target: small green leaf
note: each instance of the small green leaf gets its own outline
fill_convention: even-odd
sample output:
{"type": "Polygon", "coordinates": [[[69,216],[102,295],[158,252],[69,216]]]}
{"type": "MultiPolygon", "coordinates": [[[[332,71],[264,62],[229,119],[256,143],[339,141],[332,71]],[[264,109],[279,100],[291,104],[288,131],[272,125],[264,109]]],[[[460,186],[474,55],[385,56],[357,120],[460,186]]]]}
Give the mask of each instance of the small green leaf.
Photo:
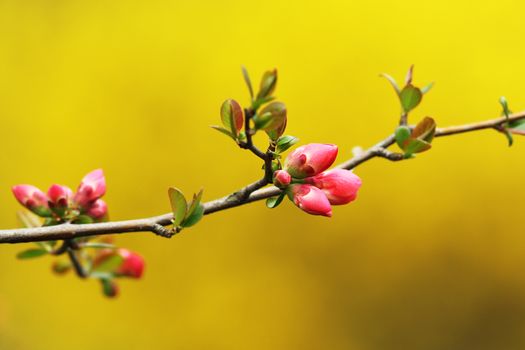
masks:
{"type": "Polygon", "coordinates": [[[421,89],[422,94],[425,94],[429,92],[432,88],[434,86],[434,82],[431,82],[431,83],[427,85],[422,88],[421,89]]]}
{"type": "Polygon", "coordinates": [[[265,98],[271,96],[273,92],[275,89],[277,81],[277,71],[275,68],[274,70],[265,72],[261,80],[260,87],[259,91],[257,95],[257,100],[260,100],[265,98]]]}
{"type": "Polygon", "coordinates": [[[115,254],[109,256],[93,269],[93,273],[114,273],[122,264],[124,260],[124,258],[120,255],[115,254]]]}
{"type": "Polygon", "coordinates": [[[414,65],[411,65],[407,73],[405,80],[405,85],[408,85],[412,83],[413,75],[414,65]]]}
{"type": "Polygon", "coordinates": [[[33,249],[29,249],[21,252],[17,254],[17,258],[20,259],[28,259],[40,257],[49,253],[48,252],[46,249],[39,249],[35,248],[33,249]]]}
{"type": "Polygon", "coordinates": [[[243,66],[241,66],[243,77],[246,84],[248,88],[251,100],[253,101],[254,97],[254,94],[252,85],[251,80],[248,73],[247,69],[243,66]]]}
{"type": "Polygon", "coordinates": [[[94,222],[93,218],[87,215],[80,215],[76,217],[72,223],[77,224],[87,224],[92,223],[94,222]]]}
{"type": "Polygon", "coordinates": [[[243,113],[242,108],[239,103],[232,99],[228,99],[222,103],[220,114],[221,114],[221,119],[226,130],[228,130],[236,137],[242,128],[244,123],[244,117],[243,113]]]}
{"type": "Polygon", "coordinates": [[[429,117],[426,117],[418,123],[412,132],[411,135],[412,138],[416,138],[428,142],[426,143],[431,143],[435,134],[436,126],[435,120],[429,117]]]}
{"type": "Polygon", "coordinates": [[[109,278],[100,278],[101,283],[102,287],[103,293],[106,297],[112,298],[117,296],[118,294],[118,287],[116,283],[116,282],[109,278]]]}
{"type": "Polygon", "coordinates": [[[36,215],[31,212],[27,211],[23,210],[25,211],[17,211],[17,217],[24,227],[31,228],[43,226],[40,220],[36,215]]]}
{"type": "Polygon", "coordinates": [[[506,118],[508,120],[511,113],[509,109],[507,99],[503,96],[501,96],[499,101],[503,109],[503,114],[506,118]]]}
{"type": "Polygon", "coordinates": [[[197,193],[199,194],[194,194],[193,199],[189,206],[189,208],[187,212],[186,217],[184,221],[183,226],[187,227],[188,226],[184,226],[189,217],[190,218],[199,207],[201,202],[203,193],[203,189],[202,189],[197,193]]]}
{"type": "Polygon", "coordinates": [[[266,206],[271,209],[275,208],[282,202],[284,197],[285,197],[285,192],[283,191],[279,196],[275,197],[271,197],[266,200],[266,206]]]}
{"type": "Polygon", "coordinates": [[[81,245],[84,248],[103,249],[111,249],[115,248],[115,246],[111,244],[105,243],[98,243],[92,242],[94,243],[85,243],[81,245]]]}
{"type": "Polygon", "coordinates": [[[514,140],[513,141],[513,136],[510,130],[506,128],[503,128],[502,131],[505,135],[508,141],[508,145],[510,148],[513,144],[514,140]]]}
{"type": "Polygon", "coordinates": [[[525,120],[519,120],[511,122],[510,122],[508,126],[508,129],[511,133],[519,135],[525,135],[525,120]]]}
{"type": "Polygon", "coordinates": [[[281,102],[272,102],[263,108],[258,115],[253,118],[255,125],[255,129],[261,129],[267,131],[276,130],[281,128],[286,122],[287,113],[285,104],[281,102]]]}
{"type": "Polygon", "coordinates": [[[398,146],[402,149],[404,148],[405,141],[409,139],[411,134],[411,131],[409,127],[405,126],[399,126],[395,131],[395,139],[398,146]]]}
{"type": "Polygon", "coordinates": [[[431,148],[431,144],[419,139],[414,139],[410,138],[412,139],[407,140],[404,150],[405,154],[405,157],[409,157],[416,153],[420,153],[428,150],[431,148]]]}
{"type": "Polygon", "coordinates": [[[401,91],[397,83],[394,78],[389,75],[385,73],[383,73],[379,76],[386,78],[390,83],[396,92],[399,97],[401,91]]]}
{"type": "Polygon", "coordinates": [[[181,191],[173,187],[169,187],[168,193],[172,209],[173,215],[173,223],[174,227],[178,227],[184,219],[186,215],[187,209],[187,203],[185,198],[181,191]]]}
{"type": "Polygon", "coordinates": [[[235,140],[235,136],[228,130],[220,126],[214,125],[210,126],[210,127],[226,135],[235,140]]]}
{"type": "Polygon", "coordinates": [[[420,89],[413,86],[414,85],[407,84],[401,91],[399,95],[400,100],[403,110],[407,113],[414,109],[414,108],[418,106],[422,99],[423,94],[420,89]]]}
{"type": "Polygon", "coordinates": [[[199,222],[202,218],[204,214],[204,207],[202,204],[198,204],[195,208],[193,212],[190,214],[188,216],[181,224],[182,227],[190,227],[194,225],[199,222]]]}
{"type": "Polygon", "coordinates": [[[299,139],[293,136],[287,135],[283,136],[282,136],[277,140],[276,145],[276,153],[280,154],[284,152],[294,145],[299,141],[299,139]]]}

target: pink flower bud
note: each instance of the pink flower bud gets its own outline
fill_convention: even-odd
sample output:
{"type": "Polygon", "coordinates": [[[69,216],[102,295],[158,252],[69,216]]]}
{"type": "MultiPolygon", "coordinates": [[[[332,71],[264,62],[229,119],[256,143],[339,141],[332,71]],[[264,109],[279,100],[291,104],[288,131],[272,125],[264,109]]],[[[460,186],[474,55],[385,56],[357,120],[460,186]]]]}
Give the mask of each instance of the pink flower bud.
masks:
{"type": "Polygon", "coordinates": [[[301,179],[302,178],[313,176],[318,174],[329,168],[335,160],[338,150],[337,146],[332,144],[320,144],[314,143],[299,147],[291,153],[290,153],[286,159],[284,168],[292,177],[301,179]]]}
{"type": "Polygon", "coordinates": [[[54,208],[63,209],[68,207],[71,200],[73,196],[72,190],[66,186],[63,186],[55,184],[48,189],[48,196],[50,207],[54,208]]]}
{"type": "Polygon", "coordinates": [[[87,211],[87,215],[93,218],[94,219],[98,219],[104,217],[107,213],[108,210],[107,205],[102,199],[98,199],[91,205],[87,211]]]}
{"type": "Polygon", "coordinates": [[[323,191],[332,205],[339,205],[346,204],[354,200],[355,200],[358,191],[362,183],[360,178],[351,171],[342,169],[331,169],[333,170],[326,171],[311,178],[306,179],[306,182],[315,186],[323,191]]]}
{"type": "Polygon", "coordinates": [[[291,175],[287,172],[283,170],[278,170],[274,172],[274,182],[275,186],[282,188],[283,188],[289,185],[291,181],[291,175]]]}
{"type": "Polygon", "coordinates": [[[12,187],[12,191],[17,200],[25,207],[32,211],[36,214],[40,216],[50,216],[51,214],[48,205],[48,199],[45,193],[44,193],[39,189],[34,186],[30,185],[17,185],[12,187]]]}
{"type": "Polygon", "coordinates": [[[304,184],[298,185],[292,185],[290,190],[289,195],[293,201],[299,208],[308,213],[314,215],[321,215],[331,217],[332,213],[331,205],[323,191],[313,186],[304,184]]]}
{"type": "Polygon", "coordinates": [[[92,202],[96,200],[104,195],[106,191],[106,185],[104,175],[102,169],[98,169],[93,171],[88,174],[83,178],[81,183],[78,188],[74,198],[75,202],[81,207],[87,207],[92,202]]]}
{"type": "Polygon", "coordinates": [[[120,267],[118,268],[117,273],[124,276],[135,278],[139,278],[142,276],[145,264],[144,259],[139,255],[126,249],[119,249],[118,252],[123,258],[124,260],[120,267]]]}

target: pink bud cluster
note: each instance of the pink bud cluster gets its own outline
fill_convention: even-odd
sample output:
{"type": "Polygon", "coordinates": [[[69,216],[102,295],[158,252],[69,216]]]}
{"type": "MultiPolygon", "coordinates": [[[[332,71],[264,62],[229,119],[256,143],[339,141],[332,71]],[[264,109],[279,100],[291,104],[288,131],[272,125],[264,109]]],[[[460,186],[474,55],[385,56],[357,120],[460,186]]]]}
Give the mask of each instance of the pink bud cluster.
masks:
{"type": "Polygon", "coordinates": [[[357,193],[361,185],[361,179],[351,171],[342,169],[327,170],[333,163],[337,157],[338,149],[336,145],[328,144],[318,144],[314,143],[299,147],[287,156],[283,170],[277,170],[274,174],[274,184],[278,187],[284,189],[289,197],[299,208],[308,213],[314,215],[332,216],[332,205],[341,205],[349,203],[356,199],[357,193]]]}
{"type": "Polygon", "coordinates": [[[36,214],[42,217],[55,219],[57,222],[69,221],[73,221],[80,215],[85,215],[95,220],[103,218],[107,213],[107,204],[100,198],[106,193],[106,185],[104,175],[102,169],[97,169],[86,175],[82,180],[75,194],[71,189],[66,186],[54,184],[48,189],[47,194],[36,187],[31,185],[17,185],[12,187],[12,191],[17,200],[24,206],[36,214]]]}

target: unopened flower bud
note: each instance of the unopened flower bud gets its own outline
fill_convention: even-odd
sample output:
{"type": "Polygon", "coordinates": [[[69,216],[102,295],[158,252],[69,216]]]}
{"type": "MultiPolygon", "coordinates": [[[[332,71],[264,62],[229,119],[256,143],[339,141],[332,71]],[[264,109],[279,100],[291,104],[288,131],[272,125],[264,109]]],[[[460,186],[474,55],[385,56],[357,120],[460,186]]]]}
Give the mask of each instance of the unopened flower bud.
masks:
{"type": "Polygon", "coordinates": [[[306,182],[315,186],[323,191],[332,205],[339,205],[346,204],[356,199],[357,193],[362,183],[360,178],[351,171],[342,169],[332,169],[317,175],[311,178],[307,178],[306,182]]]}
{"type": "Polygon", "coordinates": [[[284,168],[293,178],[303,178],[313,176],[318,174],[329,168],[335,160],[337,156],[338,150],[337,146],[332,144],[323,144],[313,143],[311,144],[305,145],[298,148],[288,155],[286,159],[284,168]]]}
{"type": "Polygon", "coordinates": [[[43,217],[47,217],[51,215],[51,212],[48,205],[48,199],[45,193],[44,193],[39,189],[34,186],[30,185],[17,185],[12,187],[12,191],[18,202],[36,214],[43,217]]]}
{"type": "Polygon", "coordinates": [[[104,195],[106,191],[106,187],[105,178],[102,169],[98,169],[93,171],[88,174],[83,178],[81,183],[78,188],[74,198],[75,201],[79,206],[84,208],[89,206],[90,203],[96,200],[104,195]]]}
{"type": "Polygon", "coordinates": [[[299,208],[308,213],[314,215],[320,215],[330,217],[332,216],[332,209],[329,201],[323,191],[313,186],[305,184],[300,184],[298,185],[292,185],[288,193],[290,198],[299,208]]]}
{"type": "Polygon", "coordinates": [[[59,214],[63,214],[63,213],[69,206],[71,200],[73,196],[73,193],[71,189],[65,186],[54,184],[48,189],[48,193],[49,205],[52,210],[59,214]]]}
{"type": "Polygon", "coordinates": [[[105,216],[106,215],[108,210],[107,205],[102,199],[98,199],[91,205],[87,211],[87,215],[94,219],[99,219],[105,216]]]}
{"type": "Polygon", "coordinates": [[[280,188],[284,188],[288,186],[291,182],[291,175],[287,172],[284,170],[278,170],[274,172],[274,177],[273,179],[274,185],[280,188]]]}
{"type": "Polygon", "coordinates": [[[143,274],[145,263],[143,258],[139,255],[126,249],[119,249],[118,254],[124,259],[123,262],[118,269],[117,273],[124,276],[135,278],[140,278],[143,274]]]}

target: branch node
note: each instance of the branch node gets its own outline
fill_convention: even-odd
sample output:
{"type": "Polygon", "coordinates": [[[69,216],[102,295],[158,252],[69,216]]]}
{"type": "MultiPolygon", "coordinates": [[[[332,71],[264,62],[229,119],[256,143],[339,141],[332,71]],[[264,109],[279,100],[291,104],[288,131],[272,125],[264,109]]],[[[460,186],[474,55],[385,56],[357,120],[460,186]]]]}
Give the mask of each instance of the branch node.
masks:
{"type": "Polygon", "coordinates": [[[159,224],[156,223],[151,226],[150,231],[159,236],[166,238],[170,238],[175,234],[179,232],[175,230],[171,230],[159,224]]]}

